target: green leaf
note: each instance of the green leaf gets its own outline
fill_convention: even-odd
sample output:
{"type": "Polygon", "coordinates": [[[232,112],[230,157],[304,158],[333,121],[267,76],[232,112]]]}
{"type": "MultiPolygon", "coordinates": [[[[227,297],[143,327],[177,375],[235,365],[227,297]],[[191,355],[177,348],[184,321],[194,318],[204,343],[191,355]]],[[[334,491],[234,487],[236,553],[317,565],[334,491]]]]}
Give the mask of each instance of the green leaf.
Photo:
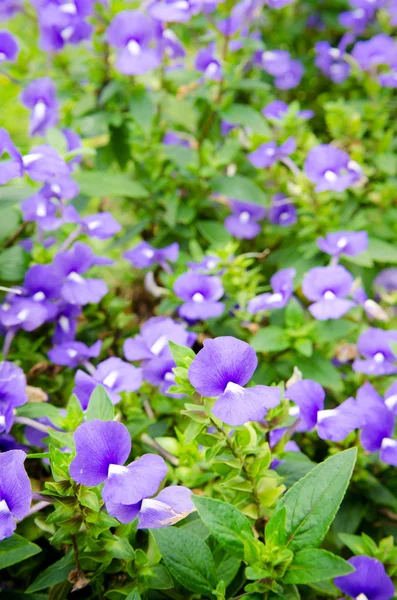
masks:
{"type": "Polygon", "coordinates": [[[172,578],[167,568],[163,565],[155,565],[150,567],[150,574],[144,576],[144,582],[147,587],[157,590],[168,589],[173,589],[174,585],[172,578]]]}
{"type": "Polygon", "coordinates": [[[321,354],[314,352],[311,357],[296,356],[296,365],[303,375],[304,379],[313,379],[325,387],[331,388],[335,390],[340,390],[342,387],[342,380],[339,370],[332,364],[330,360],[321,354]]]}
{"type": "Polygon", "coordinates": [[[185,587],[189,590],[198,593],[210,595],[216,587],[217,583],[214,561],[210,550],[206,543],[197,536],[182,529],[172,527],[164,529],[159,529],[152,532],[166,565],[174,577],[185,587]]]}
{"type": "Polygon", "coordinates": [[[397,264],[397,249],[395,245],[382,240],[370,237],[368,241],[368,251],[371,258],[376,262],[395,264],[397,264]]]}
{"type": "Polygon", "coordinates": [[[125,600],[141,600],[141,597],[139,592],[137,588],[135,588],[126,598],[125,600]]]}
{"type": "Polygon", "coordinates": [[[265,532],[266,545],[269,545],[278,547],[282,546],[285,540],[286,536],[286,520],[287,512],[285,506],[283,508],[275,512],[270,519],[266,525],[265,532]]]}
{"type": "Polygon", "coordinates": [[[313,469],[317,464],[313,462],[303,453],[299,452],[284,452],[281,457],[283,460],[276,468],[277,473],[283,476],[283,484],[288,488],[289,488],[313,469]]]}
{"type": "Polygon", "coordinates": [[[34,194],[36,190],[32,187],[28,185],[4,185],[0,187],[0,203],[1,207],[9,206],[17,204],[21,202],[34,194]]]}
{"type": "Polygon", "coordinates": [[[87,422],[96,419],[104,421],[109,421],[113,420],[114,416],[114,407],[107,393],[103,386],[97,386],[90,396],[89,403],[87,409],[87,414],[86,418],[87,422]]]}
{"type": "Polygon", "coordinates": [[[32,593],[52,586],[67,580],[69,573],[75,566],[75,561],[73,553],[69,552],[69,553],[46,569],[42,572],[40,574],[28,588],[25,593],[32,593]]]}
{"type": "Polygon", "coordinates": [[[51,420],[61,418],[60,409],[54,406],[48,402],[44,402],[40,403],[28,403],[16,409],[17,416],[27,417],[33,419],[47,417],[51,420]]]}
{"type": "Polygon", "coordinates": [[[169,122],[173,124],[180,125],[188,130],[193,131],[196,129],[198,117],[198,113],[192,103],[168,94],[162,104],[162,111],[169,122]]]}
{"type": "Polygon", "coordinates": [[[0,570],[20,562],[41,552],[41,548],[37,545],[16,534],[15,534],[10,537],[5,539],[0,542],[0,570]]]}
{"type": "Polygon", "coordinates": [[[86,171],[77,173],[74,177],[79,185],[81,193],[90,196],[94,196],[103,197],[108,196],[112,197],[143,198],[148,197],[148,191],[139,183],[132,180],[126,175],[100,171],[86,171]]]}
{"type": "Polygon", "coordinates": [[[209,221],[198,221],[197,226],[198,230],[203,236],[212,246],[217,247],[224,247],[227,243],[231,241],[231,235],[227,231],[222,223],[215,221],[207,220],[209,221]]]}
{"type": "Polygon", "coordinates": [[[230,123],[243,126],[244,127],[248,127],[258,134],[266,136],[272,133],[269,127],[261,113],[257,111],[250,106],[236,103],[237,104],[233,104],[223,111],[221,113],[222,118],[230,123]]]}
{"type": "Polygon", "coordinates": [[[365,543],[362,537],[357,535],[343,533],[339,533],[338,536],[344,545],[348,547],[355,555],[363,555],[367,554],[368,550],[365,546],[365,543]]]}
{"type": "Polygon", "coordinates": [[[357,449],[353,448],[336,454],[317,466],[291,488],[280,501],[277,508],[277,512],[285,506],[286,512],[286,527],[284,542],[291,550],[299,550],[306,547],[314,547],[319,545],[329,528],[342,501],[352,474],[357,454],[357,449]]]}
{"type": "Polygon", "coordinates": [[[269,326],[259,330],[257,334],[252,338],[250,343],[255,350],[259,352],[279,352],[288,349],[290,345],[288,337],[286,333],[281,327],[273,326],[269,326]]]}
{"type": "Polygon", "coordinates": [[[222,176],[217,178],[212,181],[212,187],[214,191],[231,198],[238,200],[265,206],[269,204],[268,198],[259,186],[251,179],[247,177],[239,175],[235,175],[231,177],[222,176]]]}
{"type": "Polygon", "coordinates": [[[193,502],[202,520],[211,533],[222,547],[230,554],[238,558],[244,558],[244,543],[247,538],[253,538],[253,533],[251,525],[248,519],[235,507],[227,503],[217,500],[200,496],[192,496],[193,502]]]}
{"type": "Polygon", "coordinates": [[[287,327],[293,329],[297,329],[303,326],[304,322],[304,311],[302,307],[298,301],[292,298],[289,302],[285,310],[285,323],[287,327]]]}
{"type": "Polygon", "coordinates": [[[165,145],[162,149],[166,156],[180,168],[184,169],[189,166],[198,166],[198,154],[196,150],[177,145],[165,145]]]}
{"type": "Polygon", "coordinates": [[[1,207],[0,214],[0,242],[7,239],[17,228],[19,223],[19,217],[17,211],[14,209],[9,207],[5,208],[1,207]]]}
{"type": "Polygon", "coordinates": [[[28,254],[19,246],[14,246],[9,248],[8,248],[0,253],[0,281],[7,282],[17,282],[23,279],[26,270],[28,265],[28,254]]]}
{"type": "Polygon", "coordinates": [[[169,340],[169,347],[173,358],[178,367],[185,367],[189,366],[191,362],[196,356],[194,352],[191,348],[179,345],[169,340]]]}
{"type": "Polygon", "coordinates": [[[294,556],[293,560],[288,569],[283,581],[290,584],[304,584],[317,582],[348,574],[354,572],[354,567],[340,557],[321,549],[306,548],[297,552],[294,556]]]}
{"type": "Polygon", "coordinates": [[[150,95],[144,88],[134,90],[130,99],[129,104],[130,113],[136,123],[146,132],[150,131],[155,113],[155,108],[150,95]]]}

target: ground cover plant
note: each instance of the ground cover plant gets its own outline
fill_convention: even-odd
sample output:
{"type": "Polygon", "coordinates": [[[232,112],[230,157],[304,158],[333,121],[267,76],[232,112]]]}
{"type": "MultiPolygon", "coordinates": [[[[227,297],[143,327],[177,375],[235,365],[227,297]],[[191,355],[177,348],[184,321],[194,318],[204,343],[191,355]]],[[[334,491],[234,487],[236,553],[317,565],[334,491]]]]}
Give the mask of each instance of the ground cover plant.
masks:
{"type": "Polygon", "coordinates": [[[217,600],[320,600],[324,599],[389,600],[397,597],[397,311],[397,99],[397,4],[395,0],[154,0],[139,2],[119,0],[0,0],[0,332],[3,340],[0,368],[0,592],[4,599],[217,600]]]}

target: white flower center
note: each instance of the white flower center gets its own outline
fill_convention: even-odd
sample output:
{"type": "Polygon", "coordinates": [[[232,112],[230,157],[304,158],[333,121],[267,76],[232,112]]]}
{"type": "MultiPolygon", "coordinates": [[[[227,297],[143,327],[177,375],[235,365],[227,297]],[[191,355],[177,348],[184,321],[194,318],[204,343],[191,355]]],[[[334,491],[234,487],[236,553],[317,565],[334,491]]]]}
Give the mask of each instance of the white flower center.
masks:
{"type": "Polygon", "coordinates": [[[380,364],[384,362],[385,358],[384,354],[381,352],[377,352],[374,356],[373,358],[376,363],[380,364]]]}
{"type": "Polygon", "coordinates": [[[225,392],[238,393],[240,393],[244,388],[241,386],[233,382],[228,382],[228,383],[225,389],[225,392]]]}
{"type": "Polygon", "coordinates": [[[337,247],[341,249],[345,248],[348,243],[348,239],[345,237],[341,237],[337,242],[337,247]]]}
{"type": "Polygon", "coordinates": [[[330,290],[328,290],[323,294],[323,298],[326,300],[331,300],[335,298],[335,293],[330,290]]]}
{"type": "Polygon", "coordinates": [[[39,217],[45,217],[47,214],[47,210],[46,203],[44,202],[39,202],[39,203],[36,210],[36,215],[39,217]]]}
{"type": "Polygon", "coordinates": [[[153,345],[150,348],[151,353],[157,356],[163,350],[166,345],[168,340],[166,335],[163,335],[155,341],[153,345]]]}
{"type": "Polygon", "coordinates": [[[80,284],[84,283],[84,278],[81,277],[77,272],[73,271],[68,275],[68,279],[76,283],[80,284]]]}
{"type": "Polygon", "coordinates": [[[337,48],[331,48],[329,51],[329,55],[334,59],[339,59],[341,55],[341,51],[337,48]]]}
{"type": "Polygon", "coordinates": [[[68,348],[67,353],[70,358],[73,358],[77,356],[78,354],[79,353],[75,350],[73,349],[69,349],[68,348]]]}
{"type": "Polygon", "coordinates": [[[217,72],[218,68],[218,66],[216,62],[211,62],[206,68],[204,73],[206,77],[210,78],[214,76],[217,72]]]}
{"type": "Polygon", "coordinates": [[[262,59],[266,61],[269,60],[274,60],[276,56],[274,52],[272,51],[265,51],[262,55],[262,59]]]}
{"type": "Polygon", "coordinates": [[[265,150],[265,154],[270,157],[275,155],[275,149],[271,147],[270,147],[265,150]]]}
{"type": "Polygon", "coordinates": [[[243,211],[239,216],[239,221],[244,224],[248,223],[250,221],[251,217],[250,213],[247,211],[243,211]]]}
{"type": "Polygon", "coordinates": [[[175,377],[173,373],[171,372],[166,372],[164,376],[164,380],[169,382],[173,382],[175,381],[175,377]]]}
{"type": "Polygon", "coordinates": [[[360,166],[356,161],[352,160],[351,159],[348,163],[348,169],[358,172],[361,171],[361,167],[360,166]]]}
{"type": "Polygon", "coordinates": [[[6,499],[5,501],[4,499],[0,501],[0,514],[10,513],[10,510],[7,504],[6,499]]]}
{"type": "Polygon", "coordinates": [[[364,593],[360,593],[356,598],[356,600],[368,600],[368,598],[364,593]]]}
{"type": "Polygon", "coordinates": [[[141,48],[138,42],[134,40],[132,40],[128,42],[127,47],[130,54],[134,56],[138,56],[141,52],[141,48]]]}
{"type": "Polygon", "coordinates": [[[64,3],[66,4],[62,4],[59,8],[60,11],[69,14],[75,14],[77,13],[77,9],[74,3],[64,3]]]}
{"type": "Polygon", "coordinates": [[[36,292],[33,296],[33,300],[38,302],[44,300],[46,297],[44,293],[45,292],[40,291],[38,292],[36,292]]]}
{"type": "Polygon", "coordinates": [[[329,182],[333,182],[337,180],[338,179],[337,174],[330,170],[327,170],[324,174],[324,179],[329,182]]]}
{"type": "Polygon", "coordinates": [[[204,296],[200,292],[196,292],[192,297],[193,302],[200,303],[204,301],[204,296]]]}
{"type": "Polygon", "coordinates": [[[55,195],[59,195],[61,193],[61,189],[60,185],[56,184],[54,184],[51,186],[51,190],[55,195]]]}
{"type": "Polygon", "coordinates": [[[280,293],[275,293],[271,295],[268,301],[268,302],[273,303],[278,302],[283,300],[283,295],[280,293]]]}
{"type": "Polygon", "coordinates": [[[165,29],[162,36],[169,40],[175,42],[177,41],[177,37],[173,31],[167,28],[168,29],[165,29]]]}
{"type": "Polygon", "coordinates": [[[7,57],[5,53],[4,52],[0,52],[0,61],[3,61],[7,59],[7,57]]]}
{"type": "Polygon", "coordinates": [[[118,377],[118,373],[117,371],[113,371],[107,375],[103,381],[103,384],[107,387],[112,388],[114,385],[118,377]]]}
{"type": "Polygon", "coordinates": [[[180,9],[181,10],[185,10],[189,9],[189,2],[186,0],[179,0],[173,4],[174,8],[180,9]]]}
{"type": "Polygon", "coordinates": [[[61,328],[64,332],[69,332],[70,330],[70,326],[69,319],[65,316],[61,316],[59,319],[59,324],[61,328]]]}
{"type": "Polygon", "coordinates": [[[35,105],[33,111],[33,116],[35,119],[42,120],[46,114],[47,108],[46,104],[41,100],[39,100],[35,105]]]}
{"type": "Polygon", "coordinates": [[[31,153],[33,154],[28,154],[22,158],[23,164],[26,167],[43,157],[43,155],[39,153],[31,153]]]}
{"type": "Polygon", "coordinates": [[[289,415],[295,417],[299,415],[300,414],[300,410],[298,406],[293,406],[289,408],[289,415]]]}
{"type": "Polygon", "coordinates": [[[359,8],[353,11],[354,18],[361,18],[365,16],[365,10],[363,8],[359,8]]]}
{"type": "Polygon", "coordinates": [[[142,251],[142,253],[145,257],[149,258],[149,259],[153,257],[155,253],[154,250],[147,248],[142,251]]]}
{"type": "Polygon", "coordinates": [[[393,448],[397,446],[397,440],[394,440],[390,438],[384,438],[382,441],[381,446],[383,449],[386,448],[393,448]]]}
{"type": "Polygon", "coordinates": [[[386,399],[385,402],[385,403],[389,410],[393,410],[397,405],[397,394],[394,394],[386,399]]]}
{"type": "Polygon", "coordinates": [[[207,263],[207,267],[208,269],[212,269],[216,267],[217,263],[217,261],[213,260],[209,260],[207,263]]]}
{"type": "Polygon", "coordinates": [[[63,29],[60,34],[62,38],[64,41],[68,41],[72,36],[75,30],[75,27],[71,26],[70,26],[63,29]]]}
{"type": "Polygon", "coordinates": [[[28,309],[24,309],[17,314],[17,319],[22,322],[23,321],[27,318],[29,313],[28,309]]]}
{"type": "Polygon", "coordinates": [[[128,468],[124,466],[111,463],[108,468],[108,477],[109,477],[113,475],[120,475],[128,473],[128,468]]]}
{"type": "Polygon", "coordinates": [[[101,225],[101,221],[99,220],[95,220],[97,221],[93,221],[88,224],[88,229],[92,231],[96,229],[101,225]]]}
{"type": "Polygon", "coordinates": [[[335,415],[335,409],[330,409],[328,410],[322,410],[317,412],[317,422],[320,422],[326,418],[331,417],[335,415]]]}

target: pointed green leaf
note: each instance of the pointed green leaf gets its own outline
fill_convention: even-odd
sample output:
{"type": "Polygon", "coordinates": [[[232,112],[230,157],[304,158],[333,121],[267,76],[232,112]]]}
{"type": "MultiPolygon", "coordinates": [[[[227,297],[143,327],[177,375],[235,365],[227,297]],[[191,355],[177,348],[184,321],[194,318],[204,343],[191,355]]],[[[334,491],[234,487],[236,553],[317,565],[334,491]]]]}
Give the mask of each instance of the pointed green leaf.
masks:
{"type": "Polygon", "coordinates": [[[12,535],[14,536],[5,539],[0,542],[0,570],[20,562],[41,552],[41,548],[37,545],[16,534],[12,535]]]}
{"type": "Polygon", "coordinates": [[[86,418],[87,422],[92,420],[97,419],[104,421],[109,421],[113,420],[114,416],[114,407],[103,386],[97,386],[91,395],[90,398],[87,410],[87,416],[86,418]]]}
{"type": "Polygon", "coordinates": [[[307,548],[296,553],[293,560],[288,569],[283,581],[290,584],[304,584],[317,582],[348,574],[354,572],[354,567],[342,558],[324,550],[319,549],[307,548]]]}

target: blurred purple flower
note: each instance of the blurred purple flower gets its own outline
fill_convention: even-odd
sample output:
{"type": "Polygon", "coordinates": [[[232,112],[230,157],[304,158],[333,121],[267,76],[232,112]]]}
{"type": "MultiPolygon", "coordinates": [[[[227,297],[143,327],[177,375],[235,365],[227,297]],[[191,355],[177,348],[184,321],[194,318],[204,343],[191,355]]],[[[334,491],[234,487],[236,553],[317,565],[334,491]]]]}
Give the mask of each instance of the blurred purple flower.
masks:
{"type": "Polygon", "coordinates": [[[179,244],[175,242],[168,246],[160,249],[155,248],[145,241],[139,243],[136,247],[124,253],[124,257],[136,268],[148,268],[156,264],[160,264],[165,270],[169,270],[168,262],[174,262],[177,260],[179,253],[179,244]]]}
{"type": "Polygon", "coordinates": [[[71,341],[69,342],[65,342],[52,348],[48,353],[49,360],[55,364],[69,367],[70,368],[75,368],[81,364],[92,358],[97,358],[100,353],[102,345],[102,341],[98,341],[90,347],[81,342],[75,341],[71,341]]]}
{"type": "Polygon", "coordinates": [[[139,334],[133,338],[127,338],[124,344],[124,353],[127,360],[134,361],[141,360],[150,361],[156,358],[171,359],[171,354],[168,343],[171,341],[179,345],[187,346],[191,347],[196,339],[197,335],[195,333],[187,331],[183,324],[177,322],[168,317],[152,317],[142,326],[139,334]]]}
{"type": "Polygon", "coordinates": [[[296,148],[296,143],[294,138],[290,137],[282,144],[279,147],[275,141],[271,141],[263,144],[253,152],[249,153],[247,156],[252,165],[257,168],[267,168],[293,153],[296,148]]]}
{"type": "Polygon", "coordinates": [[[347,153],[329,144],[321,144],[309,150],[304,166],[305,173],[309,180],[316,185],[315,192],[321,192],[330,190],[338,192],[342,192],[356,183],[363,177],[362,169],[355,161],[351,160],[347,153]]]}
{"type": "Polygon", "coordinates": [[[293,280],[296,274],[296,270],[292,268],[287,268],[279,271],[269,280],[272,288],[272,293],[268,292],[257,296],[249,301],[247,307],[247,311],[251,314],[256,314],[262,311],[284,308],[288,304],[293,292],[293,280]]]}
{"type": "Polygon", "coordinates": [[[386,65],[391,66],[397,64],[397,42],[391,37],[385,34],[381,33],[366,41],[358,41],[355,45],[352,51],[352,56],[364,71],[371,71],[379,65],[386,65]]]}
{"type": "Polygon", "coordinates": [[[21,155],[13,143],[6,129],[0,128],[0,186],[15,178],[23,176],[23,160],[21,155]],[[6,154],[9,158],[3,159],[6,154]]]}
{"type": "MultiPolygon", "coordinates": [[[[262,110],[262,114],[269,120],[282,120],[285,115],[287,114],[289,109],[288,104],[280,100],[275,100],[270,103],[262,110]]],[[[314,112],[311,110],[303,110],[297,112],[297,117],[306,120],[310,119],[314,116],[314,112]]]]}
{"type": "Polygon", "coordinates": [[[270,222],[273,224],[285,227],[291,226],[297,222],[297,212],[295,207],[288,198],[283,193],[278,193],[273,196],[271,200],[271,205],[268,216],[270,222]]]}
{"type": "Polygon", "coordinates": [[[195,64],[195,69],[203,73],[203,79],[213,81],[220,81],[222,78],[222,68],[220,62],[216,58],[214,54],[216,49],[214,42],[206,48],[199,50],[196,57],[195,64]]]}
{"type": "Polygon", "coordinates": [[[315,64],[321,71],[326,76],[335,83],[341,83],[347,79],[351,71],[351,66],[344,57],[347,45],[352,42],[355,38],[349,34],[342,37],[338,47],[333,47],[326,41],[321,41],[316,43],[315,48],[316,55],[315,64]]]}
{"type": "Polygon", "coordinates": [[[351,256],[355,256],[365,251],[368,245],[368,236],[366,231],[353,232],[341,231],[342,232],[329,233],[323,238],[317,238],[316,243],[320,250],[332,256],[336,256],[343,254],[351,256]]]}
{"type": "Polygon", "coordinates": [[[268,409],[277,406],[280,400],[280,388],[260,385],[249,388],[244,388],[251,378],[257,366],[257,359],[255,351],[249,344],[233,337],[219,337],[213,340],[209,339],[204,340],[204,347],[196,356],[189,368],[188,375],[190,382],[199,394],[206,397],[219,397],[212,409],[214,415],[227,424],[233,426],[242,425],[249,421],[257,421],[262,420],[268,409]]]}
{"type": "Polygon", "coordinates": [[[303,65],[299,61],[291,59],[289,52],[281,50],[267,50],[261,54],[261,65],[267,73],[275,77],[274,82],[277,88],[285,90],[292,89],[298,86],[302,78],[304,71],[303,65]]]}
{"type": "Polygon", "coordinates": [[[156,22],[148,16],[138,11],[126,10],[118,13],[114,18],[107,31],[107,37],[109,44],[120,50],[115,65],[120,72],[126,75],[141,75],[159,66],[161,59],[161,52],[159,47],[152,45],[157,41],[160,31],[156,22]]]}
{"type": "Polygon", "coordinates": [[[19,47],[17,42],[13,35],[7,31],[1,29],[0,34],[0,65],[5,62],[10,61],[12,62],[15,61],[19,51],[19,47]]]}
{"type": "Polygon", "coordinates": [[[21,368],[8,361],[2,361],[0,364],[0,432],[9,432],[12,426],[14,417],[13,412],[16,407],[24,405],[28,401],[26,389],[26,378],[21,368]]]}
{"type": "Polygon", "coordinates": [[[391,330],[385,330],[374,328],[370,328],[360,335],[357,344],[357,350],[365,359],[356,359],[353,364],[353,370],[370,375],[389,375],[397,373],[397,368],[394,363],[397,361],[396,353],[392,350],[391,343],[397,343],[397,331],[391,330]]]}
{"type": "Polygon", "coordinates": [[[33,81],[24,89],[21,95],[21,101],[24,106],[32,111],[30,116],[29,125],[29,134],[32,136],[37,135],[44,135],[48,129],[55,126],[59,120],[58,107],[58,103],[56,97],[56,87],[52,80],[48,77],[44,77],[33,81]]]}
{"type": "Polygon", "coordinates": [[[265,218],[266,214],[266,209],[259,205],[232,200],[230,204],[233,214],[226,217],[224,224],[227,231],[234,237],[238,239],[252,239],[260,234],[261,226],[256,222],[265,218]]]}
{"type": "Polygon", "coordinates": [[[355,302],[346,298],[351,292],[353,281],[354,281],[352,276],[344,267],[340,266],[319,267],[315,267],[307,272],[303,280],[302,287],[303,294],[314,303],[309,306],[310,313],[318,320],[336,319],[340,318],[350,310],[355,304],[355,302]]]}
{"type": "Polygon", "coordinates": [[[31,150],[27,155],[23,156],[23,166],[29,177],[35,181],[41,182],[45,182],[58,176],[68,175],[69,169],[67,165],[55,149],[46,145],[41,145],[31,150]]]}

